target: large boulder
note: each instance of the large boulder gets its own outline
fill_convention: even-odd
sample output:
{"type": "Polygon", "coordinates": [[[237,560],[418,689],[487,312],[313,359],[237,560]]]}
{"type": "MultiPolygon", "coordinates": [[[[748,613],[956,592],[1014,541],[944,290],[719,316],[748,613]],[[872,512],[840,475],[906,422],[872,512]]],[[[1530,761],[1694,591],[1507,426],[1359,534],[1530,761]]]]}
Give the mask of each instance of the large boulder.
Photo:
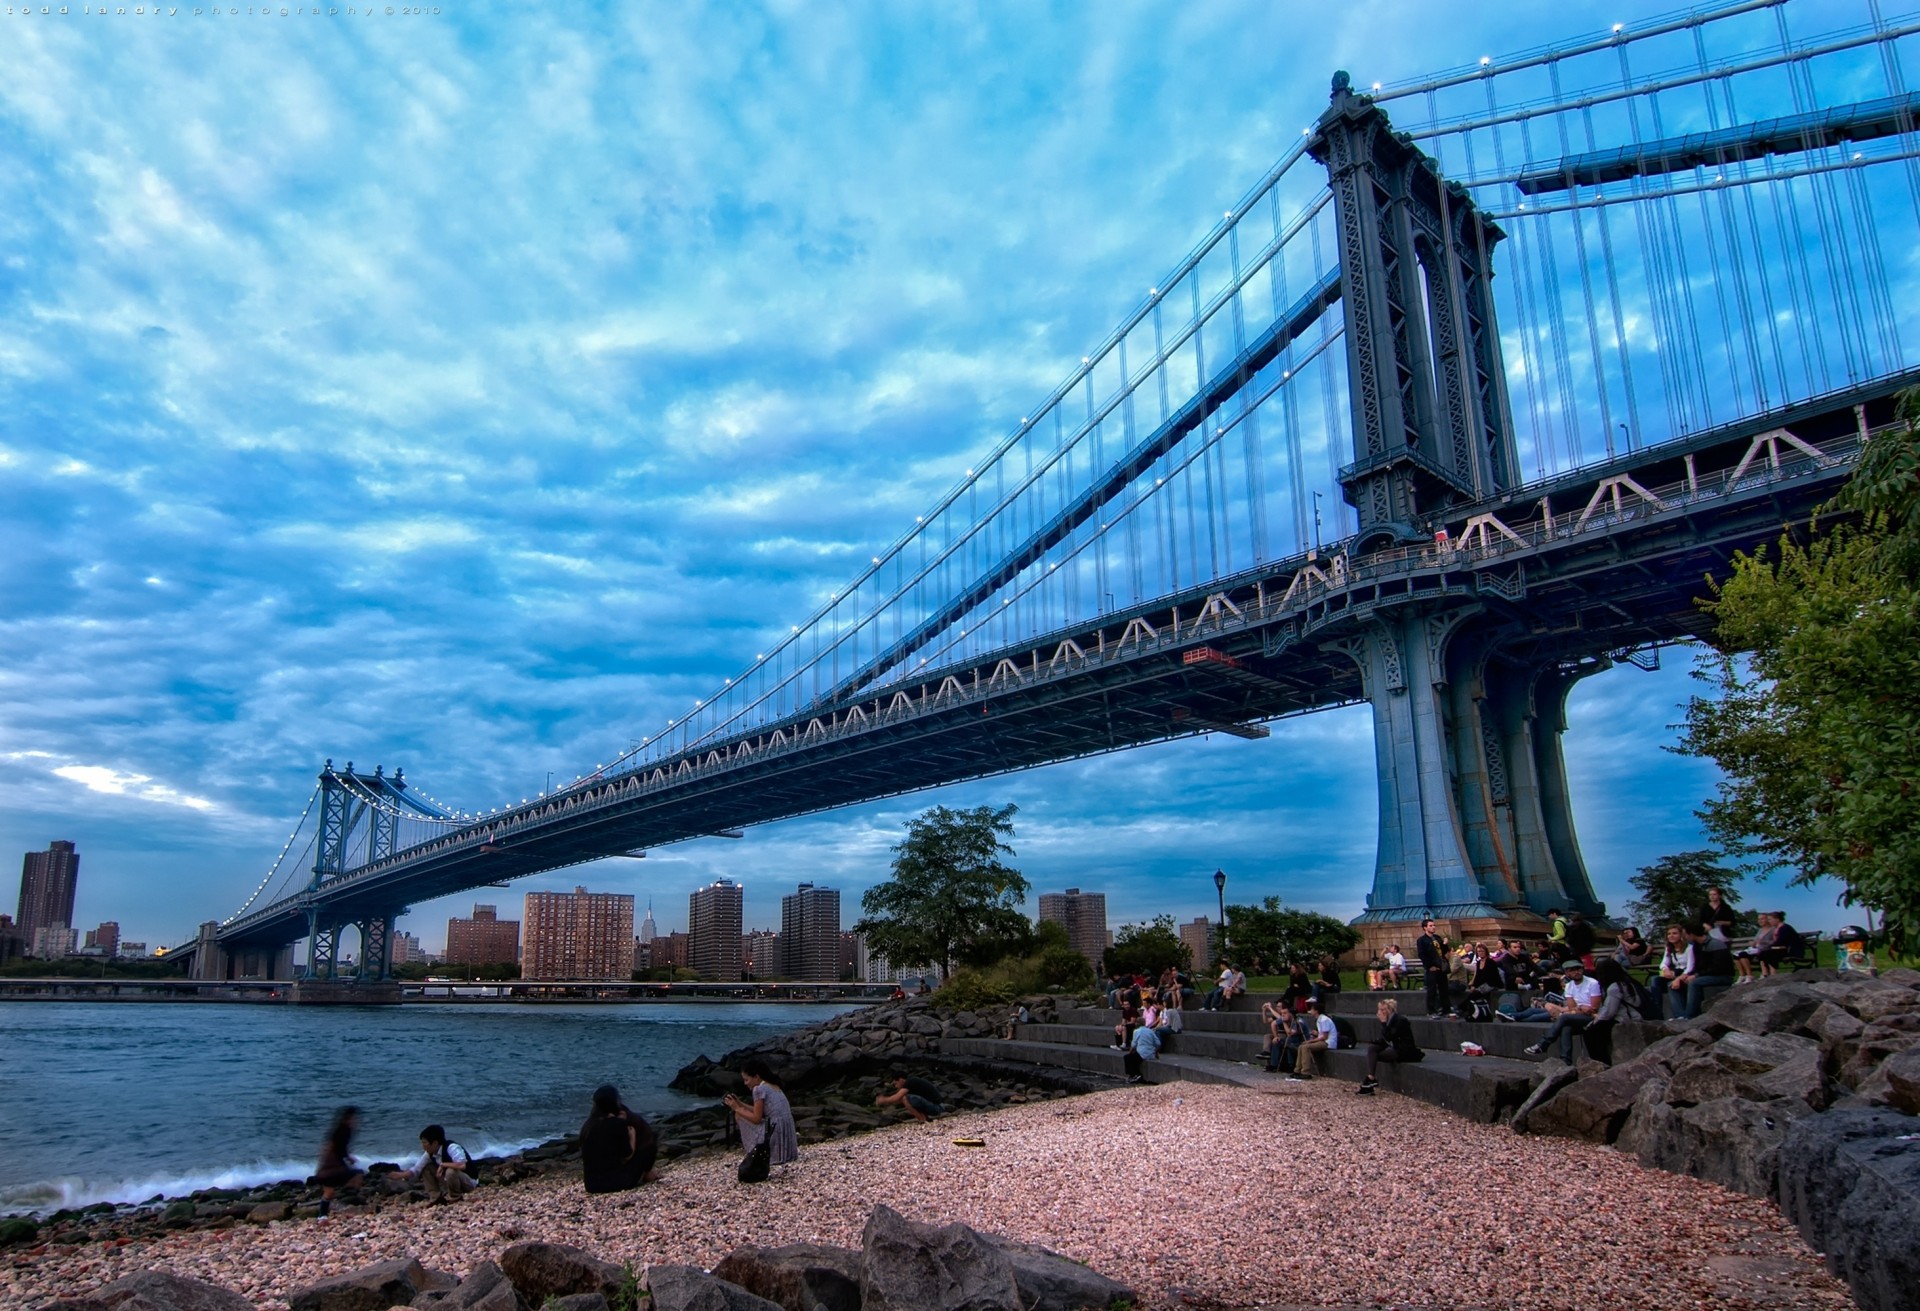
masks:
{"type": "Polygon", "coordinates": [[[1718,1059],[1710,1052],[1677,1065],[1671,1076],[1666,1101],[1677,1106],[1689,1106],[1732,1097],[1755,1099],[1761,1096],[1754,1083],[1718,1059]]]}
{"type": "Polygon", "coordinates": [[[158,1270],[146,1270],[116,1280],[84,1299],[76,1299],[77,1305],[100,1311],[252,1311],[253,1304],[237,1292],[218,1286],[158,1270]]]}
{"type": "Polygon", "coordinates": [[[620,1289],[625,1273],[622,1267],[600,1259],[580,1248],[562,1244],[535,1241],[518,1243],[508,1247],[500,1256],[500,1266],[516,1291],[530,1303],[539,1306],[549,1298],[581,1293],[600,1293],[611,1300],[620,1289]]]}
{"type": "Polygon", "coordinates": [[[650,1298],[649,1311],[781,1311],[780,1305],[690,1265],[657,1265],[648,1268],[647,1281],[650,1298]]]}
{"type": "Polygon", "coordinates": [[[792,1311],[812,1311],[819,1305],[830,1311],[861,1311],[861,1254],[858,1250],[811,1243],[798,1243],[776,1248],[750,1246],[735,1250],[714,1267],[711,1274],[792,1311]]]}
{"type": "Polygon", "coordinates": [[[963,1223],[935,1226],[916,1223],[881,1204],[871,1212],[863,1233],[862,1311],[1023,1311],[1012,1261],[999,1246],[963,1223]]]}
{"type": "Polygon", "coordinates": [[[1812,1248],[1825,1253],[1829,1269],[1848,1282],[1856,1303],[1865,1311],[1903,1311],[1913,1305],[1913,1290],[1920,1285],[1920,1119],[1887,1109],[1838,1109],[1794,1122],[1780,1155],[1778,1203],[1812,1248]]]}
{"type": "Polygon", "coordinates": [[[1896,1013],[1913,1010],[1916,1005],[1916,993],[1895,980],[1851,975],[1846,978],[1808,985],[1815,994],[1842,1006],[1863,1020],[1872,1021],[1896,1013]]]}
{"type": "Polygon", "coordinates": [[[1532,1117],[1541,1106],[1549,1102],[1563,1089],[1578,1078],[1575,1068],[1551,1058],[1541,1065],[1541,1081],[1516,1111],[1511,1122],[1511,1128],[1516,1132],[1530,1132],[1532,1117]]]}
{"type": "Polygon", "coordinates": [[[413,1299],[412,1306],[437,1311],[528,1311],[528,1303],[520,1297],[500,1266],[492,1261],[482,1261],[470,1269],[466,1277],[451,1289],[420,1294],[413,1299]]]}
{"type": "Polygon", "coordinates": [[[406,1258],[386,1261],[328,1279],[293,1292],[288,1297],[289,1311],[384,1311],[393,1306],[410,1304],[426,1283],[426,1272],[417,1260],[406,1258]]]}
{"type": "Polygon", "coordinates": [[[1888,1106],[1907,1114],[1920,1114],[1920,1046],[1887,1056],[1873,1072],[1859,1084],[1856,1093],[1860,1100],[1871,1104],[1888,1106]]]}
{"type": "Polygon", "coordinates": [[[1753,1083],[1764,1099],[1796,1099],[1814,1110],[1824,1110],[1831,1102],[1830,1085],[1824,1071],[1823,1057],[1818,1050],[1806,1052],[1756,1078],[1753,1083]]]}
{"type": "Polygon", "coordinates": [[[1697,1105],[1670,1109],[1667,1115],[1654,1114],[1645,1125],[1637,1151],[1642,1164],[1719,1183],[1728,1188],[1760,1197],[1772,1197],[1775,1188],[1780,1148],[1793,1121],[1810,1113],[1802,1103],[1784,1100],[1761,1103],[1740,1097],[1725,1097],[1697,1105]]]}
{"type": "Polygon", "coordinates": [[[1798,983],[1785,976],[1734,989],[1713,1006],[1713,1019],[1727,1029],[1751,1035],[1762,1035],[1791,1032],[1799,1027],[1823,1004],[1824,998],[1809,984],[1798,983]]]}
{"type": "Polygon", "coordinates": [[[1865,1026],[1865,1022],[1843,1007],[1831,1001],[1824,1001],[1801,1026],[1826,1048],[1857,1037],[1865,1026]]]}
{"type": "Polygon", "coordinates": [[[1714,1044],[1711,1053],[1713,1058],[1737,1073],[1750,1076],[1763,1074],[1806,1054],[1819,1052],[1819,1044],[1813,1040],[1785,1033],[1757,1035],[1742,1031],[1730,1031],[1721,1036],[1714,1044]]]}
{"type": "Polygon", "coordinates": [[[1139,1301],[1137,1292],[1079,1263],[1040,1246],[1001,1240],[1000,1245],[1012,1264],[1019,1297],[1026,1311],[1101,1311],[1116,1304],[1131,1306],[1139,1301]]]}
{"type": "Polygon", "coordinates": [[[1637,1091],[1634,1102],[1614,1141],[1616,1149],[1638,1157],[1653,1134],[1662,1131],[1664,1121],[1677,1113],[1666,1101],[1670,1078],[1664,1073],[1650,1074],[1637,1091]]]}
{"type": "Polygon", "coordinates": [[[1527,1121],[1527,1132],[1577,1138],[1599,1143],[1611,1142],[1619,1133],[1643,1086],[1662,1069],[1657,1062],[1634,1062],[1607,1069],[1563,1087],[1558,1094],[1535,1108],[1527,1121]]]}

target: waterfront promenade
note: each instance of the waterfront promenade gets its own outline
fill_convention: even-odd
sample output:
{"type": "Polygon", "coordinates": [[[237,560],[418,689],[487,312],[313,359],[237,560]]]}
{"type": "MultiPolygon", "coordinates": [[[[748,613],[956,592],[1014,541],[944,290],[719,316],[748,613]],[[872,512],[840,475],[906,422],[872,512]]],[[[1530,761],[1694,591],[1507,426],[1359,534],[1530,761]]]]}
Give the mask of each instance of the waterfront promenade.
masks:
{"type": "MultiPolygon", "coordinates": [[[[890,996],[894,985],[857,983],[657,982],[512,980],[502,981],[433,980],[403,980],[397,985],[401,1003],[531,1002],[576,1003],[603,1002],[878,1002],[890,996]]],[[[211,982],[186,979],[152,979],[44,977],[0,979],[0,1001],[176,1001],[230,1003],[286,1002],[293,984],[283,981],[253,980],[211,982]]]]}

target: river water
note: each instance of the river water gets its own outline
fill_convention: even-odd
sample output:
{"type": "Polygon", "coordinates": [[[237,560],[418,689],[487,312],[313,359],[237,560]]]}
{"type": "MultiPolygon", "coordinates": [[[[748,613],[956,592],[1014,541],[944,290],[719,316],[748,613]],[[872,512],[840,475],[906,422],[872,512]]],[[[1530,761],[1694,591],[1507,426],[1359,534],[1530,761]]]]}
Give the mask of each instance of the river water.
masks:
{"type": "Polygon", "coordinates": [[[235,1187],[309,1175],[333,1110],[348,1103],[363,1110],[354,1154],[364,1161],[399,1160],[416,1151],[419,1128],[435,1122],[476,1155],[496,1155],[577,1130],[597,1084],[614,1082],[628,1104],[652,1118],[705,1104],[664,1088],[675,1071],[701,1053],[715,1058],[781,1030],[814,1023],[849,1009],[845,1004],[659,1002],[623,1005],[461,1004],[342,1008],[170,1003],[13,1003],[0,1003],[0,1214],[182,1194],[204,1187],[235,1187]]]}

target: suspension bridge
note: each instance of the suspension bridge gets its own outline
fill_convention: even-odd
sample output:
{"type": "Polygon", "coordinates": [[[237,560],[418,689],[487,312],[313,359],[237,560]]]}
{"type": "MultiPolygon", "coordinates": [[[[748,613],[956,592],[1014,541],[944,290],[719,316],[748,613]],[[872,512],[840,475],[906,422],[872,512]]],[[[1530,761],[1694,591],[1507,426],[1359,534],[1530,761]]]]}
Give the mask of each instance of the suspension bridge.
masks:
{"type": "Polygon", "coordinates": [[[1373,710],[1379,795],[1379,853],[1362,929],[1392,936],[1430,914],[1465,927],[1526,929],[1551,905],[1602,913],[1580,854],[1560,747],[1568,690],[1582,677],[1703,632],[1698,600],[1732,558],[1808,521],[1920,373],[1914,291],[1920,238],[1920,99],[1903,82],[1920,19],[1781,0],[1745,0],[1612,30],[1405,83],[1356,87],[1344,72],[1291,149],[998,446],[860,573],[692,709],[615,761],[526,803],[473,812],[425,798],[400,775],[326,764],[296,830],[248,902],[175,953],[198,978],[292,977],[291,943],[306,939],[309,977],[334,978],[344,931],[359,933],[359,977],[385,977],[392,921],[416,902],[548,870],[929,787],[1208,732],[1265,738],[1283,717],[1366,701],[1373,710]]]}

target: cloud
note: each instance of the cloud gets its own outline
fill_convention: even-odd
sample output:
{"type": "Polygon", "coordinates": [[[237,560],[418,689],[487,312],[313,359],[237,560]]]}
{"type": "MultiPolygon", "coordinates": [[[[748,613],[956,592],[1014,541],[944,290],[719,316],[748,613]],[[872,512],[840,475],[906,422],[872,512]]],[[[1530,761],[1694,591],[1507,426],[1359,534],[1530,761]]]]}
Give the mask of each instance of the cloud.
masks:
{"type": "Polygon", "coordinates": [[[55,768],[52,772],[59,777],[79,783],[90,791],[115,796],[129,796],[141,800],[199,811],[211,811],[215,805],[209,800],[183,793],[163,785],[153,783],[151,776],[124,772],[101,766],[68,765],[55,768]]]}

